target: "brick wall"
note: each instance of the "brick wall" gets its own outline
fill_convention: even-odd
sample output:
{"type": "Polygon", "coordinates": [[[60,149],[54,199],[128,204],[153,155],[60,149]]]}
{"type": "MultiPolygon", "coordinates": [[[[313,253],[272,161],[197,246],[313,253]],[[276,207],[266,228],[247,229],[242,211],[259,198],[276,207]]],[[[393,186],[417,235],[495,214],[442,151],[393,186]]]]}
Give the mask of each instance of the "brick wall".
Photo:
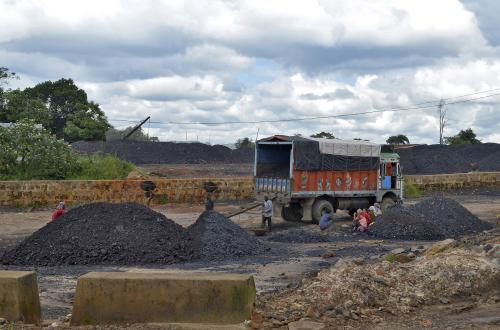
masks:
{"type": "MultiPolygon", "coordinates": [[[[15,207],[55,205],[59,201],[63,200],[70,204],[75,204],[100,201],[113,202],[144,202],[144,192],[140,189],[139,185],[142,180],[67,180],[65,181],[0,181],[0,206],[10,206],[15,207]]],[[[192,179],[173,179],[153,180],[157,186],[156,196],[152,204],[181,203],[203,203],[205,194],[202,186],[205,181],[214,181],[219,187],[219,191],[214,194],[215,200],[240,200],[254,197],[253,177],[226,177],[228,178],[192,179]]],[[[416,175],[406,176],[405,180],[414,184],[423,190],[436,190],[465,187],[490,186],[500,186],[500,172],[483,172],[481,173],[469,173],[434,175],[416,175]]]]}
{"type": "MultiPolygon", "coordinates": [[[[100,201],[113,202],[145,202],[144,194],[139,185],[142,180],[69,180],[53,181],[0,181],[0,205],[17,207],[54,205],[59,201],[63,200],[70,204],[75,204],[100,201]]],[[[205,192],[202,187],[203,183],[209,181],[215,182],[219,186],[219,190],[214,195],[216,200],[239,200],[253,197],[253,181],[251,177],[233,177],[229,178],[152,180],[157,187],[152,204],[181,203],[200,203],[204,201],[205,192]]]]}

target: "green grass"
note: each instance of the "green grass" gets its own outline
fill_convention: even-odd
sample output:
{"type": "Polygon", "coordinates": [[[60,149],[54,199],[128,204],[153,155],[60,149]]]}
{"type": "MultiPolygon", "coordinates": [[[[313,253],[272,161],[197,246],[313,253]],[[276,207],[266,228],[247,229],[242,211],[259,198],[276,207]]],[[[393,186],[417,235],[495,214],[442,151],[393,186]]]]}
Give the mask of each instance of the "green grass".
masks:
{"type": "Polygon", "coordinates": [[[417,186],[410,182],[406,182],[405,180],[404,185],[404,197],[407,198],[417,198],[422,196],[422,194],[420,190],[417,186]]]}
{"type": "Polygon", "coordinates": [[[94,155],[90,156],[78,156],[78,168],[65,179],[86,180],[125,179],[130,172],[137,168],[132,164],[109,155],[94,155]]]}

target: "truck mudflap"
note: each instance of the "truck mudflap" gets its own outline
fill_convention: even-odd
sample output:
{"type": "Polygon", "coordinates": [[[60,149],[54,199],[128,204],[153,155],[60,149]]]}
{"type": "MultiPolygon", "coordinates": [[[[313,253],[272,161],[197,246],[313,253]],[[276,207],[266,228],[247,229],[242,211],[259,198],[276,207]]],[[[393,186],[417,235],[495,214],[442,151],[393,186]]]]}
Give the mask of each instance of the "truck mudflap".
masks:
{"type": "Polygon", "coordinates": [[[282,193],[280,194],[286,193],[290,194],[291,190],[291,179],[275,178],[255,178],[255,189],[257,193],[282,193]]]}

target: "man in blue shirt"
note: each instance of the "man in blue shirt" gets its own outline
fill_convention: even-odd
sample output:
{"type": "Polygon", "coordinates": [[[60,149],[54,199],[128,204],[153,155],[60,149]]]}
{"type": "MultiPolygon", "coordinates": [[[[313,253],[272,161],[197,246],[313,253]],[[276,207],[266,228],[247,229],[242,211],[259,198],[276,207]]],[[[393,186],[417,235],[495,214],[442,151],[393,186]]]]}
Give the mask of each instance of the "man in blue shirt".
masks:
{"type": "Polygon", "coordinates": [[[333,219],[331,212],[329,209],[326,209],[321,218],[319,222],[319,226],[321,230],[325,230],[326,229],[330,226],[331,222],[333,219]]]}

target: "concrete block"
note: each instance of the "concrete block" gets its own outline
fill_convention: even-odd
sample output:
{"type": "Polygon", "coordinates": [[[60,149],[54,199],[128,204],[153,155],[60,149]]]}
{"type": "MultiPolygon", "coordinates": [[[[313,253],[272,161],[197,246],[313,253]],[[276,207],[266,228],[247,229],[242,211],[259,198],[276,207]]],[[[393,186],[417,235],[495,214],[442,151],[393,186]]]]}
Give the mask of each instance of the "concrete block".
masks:
{"type": "Polygon", "coordinates": [[[71,325],[160,322],[187,322],[224,324],[239,323],[251,317],[256,292],[253,277],[244,275],[175,273],[92,272],[78,278],[75,299],[71,321],[71,325]]]}
{"type": "Polygon", "coordinates": [[[34,324],[40,323],[41,317],[41,313],[38,290],[36,273],[27,271],[0,271],[0,318],[16,322],[21,321],[25,323],[34,324]]]}

